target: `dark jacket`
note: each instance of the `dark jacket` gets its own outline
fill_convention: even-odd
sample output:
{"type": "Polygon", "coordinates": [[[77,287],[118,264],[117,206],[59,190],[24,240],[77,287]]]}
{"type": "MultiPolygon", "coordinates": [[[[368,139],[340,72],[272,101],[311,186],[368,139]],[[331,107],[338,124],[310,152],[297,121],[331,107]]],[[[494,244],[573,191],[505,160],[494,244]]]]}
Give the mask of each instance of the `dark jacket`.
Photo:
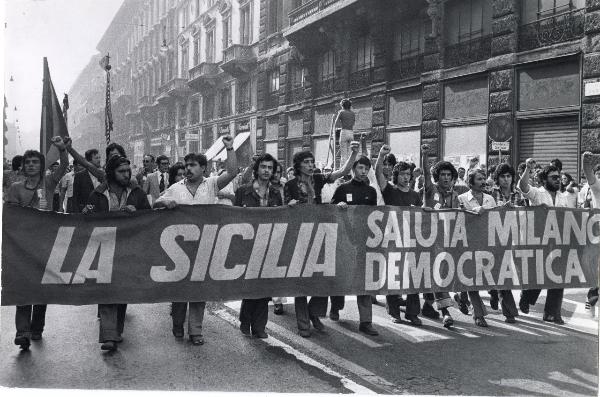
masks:
{"type": "MultiPolygon", "coordinates": [[[[108,199],[104,193],[108,190],[108,186],[106,183],[102,183],[91,193],[86,203],[89,204],[94,205],[94,212],[109,212],[110,208],[108,199]]],[[[138,185],[134,184],[130,184],[128,188],[130,190],[125,204],[134,206],[138,210],[151,209],[151,208],[146,195],[138,185]]]]}
{"type": "Polygon", "coordinates": [[[74,174],[73,189],[73,208],[74,212],[81,213],[86,204],[88,199],[90,195],[94,190],[94,186],[90,176],[87,170],[83,170],[74,174]]]}
{"type": "MultiPolygon", "coordinates": [[[[253,182],[252,182],[239,187],[235,195],[234,205],[241,207],[260,207],[260,198],[254,189],[253,182]]],[[[278,187],[273,185],[269,185],[268,198],[268,207],[280,206],[283,204],[281,194],[278,187]]]]}
{"type": "MultiPolygon", "coordinates": [[[[300,184],[300,178],[296,177],[287,182],[284,187],[285,204],[292,200],[297,200],[300,204],[304,204],[308,202],[308,198],[302,191],[300,184]]],[[[327,183],[331,183],[330,174],[314,174],[313,177],[314,184],[313,186],[315,195],[314,200],[314,204],[322,204],[322,199],[321,194],[323,186],[327,183]]]]}

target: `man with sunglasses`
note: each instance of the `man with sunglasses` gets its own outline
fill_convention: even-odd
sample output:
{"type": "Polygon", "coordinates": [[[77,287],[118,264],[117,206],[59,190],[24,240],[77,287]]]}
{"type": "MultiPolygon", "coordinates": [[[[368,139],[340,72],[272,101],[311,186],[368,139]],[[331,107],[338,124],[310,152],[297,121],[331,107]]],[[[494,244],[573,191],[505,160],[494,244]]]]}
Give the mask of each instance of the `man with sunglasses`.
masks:
{"type": "MultiPolygon", "coordinates": [[[[535,206],[546,205],[550,207],[568,207],[568,201],[565,195],[559,194],[560,188],[560,169],[553,165],[547,165],[537,174],[542,185],[538,188],[530,186],[530,172],[535,169],[536,161],[530,158],[526,160],[526,169],[523,173],[519,182],[519,187],[525,198],[529,199],[530,205],[535,206]]],[[[544,310],[543,320],[560,324],[564,324],[561,314],[561,309],[564,289],[548,289],[544,310]]],[[[529,306],[535,304],[541,291],[540,289],[522,290],[519,306],[523,313],[529,313],[529,306]]]]}

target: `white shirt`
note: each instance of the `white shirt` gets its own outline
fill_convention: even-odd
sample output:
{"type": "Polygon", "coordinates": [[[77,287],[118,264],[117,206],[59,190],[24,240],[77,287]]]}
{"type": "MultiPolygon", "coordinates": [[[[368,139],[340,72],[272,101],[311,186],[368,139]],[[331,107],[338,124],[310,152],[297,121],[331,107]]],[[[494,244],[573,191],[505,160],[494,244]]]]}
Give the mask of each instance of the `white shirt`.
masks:
{"type": "Polygon", "coordinates": [[[74,175],[74,171],[70,171],[72,172],[67,173],[61,180],[60,184],[61,188],[66,188],[65,198],[69,198],[73,197],[73,187],[74,175]]]}
{"type": "Polygon", "coordinates": [[[483,208],[488,209],[494,208],[496,205],[494,198],[490,194],[483,193],[483,203],[481,206],[470,190],[467,192],[459,195],[458,198],[459,202],[465,209],[473,211],[477,211],[483,208]]]}
{"type": "MultiPolygon", "coordinates": [[[[234,179],[227,185],[222,189],[221,188],[220,193],[235,195],[235,190],[236,190],[234,185],[235,183],[235,179],[234,179]]],[[[231,199],[227,198],[217,198],[216,203],[217,204],[232,206],[233,206],[233,203],[231,199]]]]}
{"type": "Polygon", "coordinates": [[[162,173],[158,172],[158,182],[160,186],[161,176],[164,177],[164,182],[165,190],[169,185],[169,173],[167,172],[162,173]]]}
{"type": "Polygon", "coordinates": [[[525,198],[529,199],[531,206],[538,206],[544,204],[548,206],[555,207],[569,207],[568,198],[564,195],[560,194],[560,192],[556,192],[555,201],[553,201],[552,196],[544,187],[531,187],[528,192],[523,194],[525,198]]]}
{"type": "Polygon", "coordinates": [[[577,207],[578,195],[578,189],[574,188],[575,192],[571,193],[565,190],[564,192],[559,192],[559,194],[564,195],[567,200],[569,209],[570,208],[575,208],[577,207]]]}
{"type": "Polygon", "coordinates": [[[177,204],[189,205],[204,204],[214,204],[217,199],[218,188],[217,181],[218,177],[209,177],[204,179],[197,189],[195,195],[191,194],[187,187],[185,179],[172,185],[157,199],[155,203],[174,200],[177,204]]]}

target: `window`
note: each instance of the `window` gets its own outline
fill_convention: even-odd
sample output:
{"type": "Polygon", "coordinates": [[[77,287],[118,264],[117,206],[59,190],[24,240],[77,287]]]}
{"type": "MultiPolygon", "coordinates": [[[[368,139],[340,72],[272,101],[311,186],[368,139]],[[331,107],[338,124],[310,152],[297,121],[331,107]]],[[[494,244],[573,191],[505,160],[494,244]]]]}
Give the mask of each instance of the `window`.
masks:
{"type": "Polygon", "coordinates": [[[240,10],[240,40],[242,45],[250,45],[252,41],[252,22],[250,2],[244,6],[240,10]]]}
{"type": "Polygon", "coordinates": [[[181,75],[184,79],[188,77],[189,66],[188,47],[187,43],[183,45],[182,46],[181,50],[182,62],[182,66],[181,75]]]}
{"type": "Polygon", "coordinates": [[[223,88],[220,92],[220,109],[219,116],[221,117],[225,117],[230,115],[231,113],[231,88],[232,87],[228,86],[223,88]]]}
{"type": "Polygon", "coordinates": [[[369,36],[366,35],[359,38],[354,44],[354,48],[353,52],[350,66],[352,71],[358,71],[368,69],[372,67],[373,63],[373,53],[372,42],[369,36]]]}
{"type": "Polygon", "coordinates": [[[213,135],[213,128],[214,127],[210,126],[208,127],[204,127],[202,131],[202,148],[205,150],[209,149],[212,146],[214,138],[213,135]]]}
{"type": "Polygon", "coordinates": [[[249,111],[251,107],[251,83],[249,79],[245,81],[240,81],[238,84],[238,92],[237,113],[241,113],[249,111]]]}
{"type": "Polygon", "coordinates": [[[334,78],[335,74],[335,56],[333,50],[330,50],[323,54],[320,60],[319,65],[318,76],[320,81],[325,81],[334,78]]]}
{"type": "Polygon", "coordinates": [[[214,29],[206,32],[206,62],[209,63],[214,63],[215,61],[215,33],[214,29]]]}
{"type": "Polygon", "coordinates": [[[480,37],[489,35],[491,33],[492,15],[491,2],[484,0],[454,0],[446,4],[446,16],[447,23],[445,24],[446,34],[446,39],[448,44],[455,44],[469,41],[480,37]]]}
{"type": "Polygon", "coordinates": [[[231,25],[231,16],[229,15],[223,18],[223,49],[225,49],[231,46],[232,42],[231,25]]]}
{"type": "Polygon", "coordinates": [[[304,68],[301,66],[297,64],[293,64],[291,68],[291,75],[290,73],[292,87],[295,88],[299,88],[304,86],[304,68]]]}
{"type": "Polygon", "coordinates": [[[281,0],[268,0],[267,30],[267,34],[273,34],[281,30],[282,25],[283,11],[283,5],[281,0]]]}
{"type": "Polygon", "coordinates": [[[193,41],[193,65],[195,66],[199,64],[200,60],[200,40],[199,35],[195,35],[193,41]]]}
{"type": "Polygon", "coordinates": [[[194,98],[191,102],[190,109],[190,118],[191,124],[197,124],[199,121],[199,100],[194,98]]]}
{"type": "Polygon", "coordinates": [[[417,55],[423,53],[425,40],[425,35],[431,23],[427,23],[427,21],[417,19],[406,23],[399,24],[394,36],[393,60],[399,60],[417,55]]]}
{"type": "Polygon", "coordinates": [[[521,8],[521,22],[524,24],[536,21],[540,19],[576,9],[583,8],[585,5],[585,0],[523,0],[521,8]]]}
{"type": "Polygon", "coordinates": [[[279,70],[274,70],[269,73],[269,93],[275,93],[279,91],[279,70]]]}
{"type": "Polygon", "coordinates": [[[179,107],[179,127],[182,127],[187,125],[187,108],[186,104],[181,104],[179,107]]]}
{"type": "Polygon", "coordinates": [[[209,121],[213,119],[214,117],[215,102],[215,98],[214,95],[207,95],[203,96],[203,120],[205,121],[209,121]]]}

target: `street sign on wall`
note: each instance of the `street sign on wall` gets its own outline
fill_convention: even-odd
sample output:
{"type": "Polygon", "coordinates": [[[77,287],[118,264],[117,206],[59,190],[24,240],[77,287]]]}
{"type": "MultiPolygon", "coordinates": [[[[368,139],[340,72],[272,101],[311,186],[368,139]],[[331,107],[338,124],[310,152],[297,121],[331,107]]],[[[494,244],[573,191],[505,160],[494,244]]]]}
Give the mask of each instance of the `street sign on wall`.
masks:
{"type": "Polygon", "coordinates": [[[493,151],[509,151],[510,149],[510,142],[508,141],[504,142],[492,142],[491,149],[493,151]]]}

